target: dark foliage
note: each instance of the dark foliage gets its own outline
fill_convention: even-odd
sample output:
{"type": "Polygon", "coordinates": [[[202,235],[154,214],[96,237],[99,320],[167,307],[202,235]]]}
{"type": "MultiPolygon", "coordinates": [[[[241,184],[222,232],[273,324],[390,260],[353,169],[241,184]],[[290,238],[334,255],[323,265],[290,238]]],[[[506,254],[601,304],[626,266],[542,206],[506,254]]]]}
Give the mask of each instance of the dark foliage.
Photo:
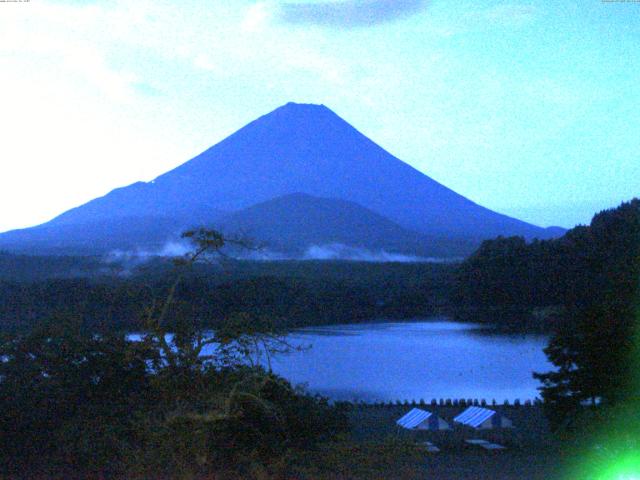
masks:
{"type": "Polygon", "coordinates": [[[527,244],[523,237],[498,237],[497,239],[484,241],[479,249],[460,266],[455,300],[461,303],[483,307],[542,306],[559,303],[560,295],[557,288],[561,270],[554,260],[558,250],[554,241],[537,241],[527,244]]]}
{"type": "Polygon", "coordinates": [[[542,395],[556,423],[572,421],[585,403],[609,406],[636,399],[639,392],[634,378],[638,363],[636,348],[639,340],[637,311],[640,282],[640,200],[634,200],[613,210],[602,212],[595,216],[590,227],[579,232],[585,241],[580,255],[575,254],[573,258],[579,258],[583,270],[565,295],[565,303],[571,322],[556,334],[545,351],[558,371],[535,375],[543,382],[542,395]]]}
{"type": "Polygon", "coordinates": [[[638,341],[636,312],[640,274],[640,200],[635,199],[618,207],[595,215],[590,226],[578,226],[559,239],[527,243],[520,237],[502,238],[484,242],[478,251],[461,265],[453,299],[463,305],[502,312],[525,311],[558,305],[562,320],[553,323],[554,335],[545,351],[550,361],[558,367],[557,371],[535,375],[543,384],[541,391],[549,413],[555,425],[570,422],[586,403],[615,404],[637,394],[637,385],[633,385],[634,348],[638,341]]]}
{"type": "MultiPolygon", "coordinates": [[[[355,322],[378,318],[403,318],[438,313],[446,304],[454,267],[450,265],[424,264],[374,264],[347,262],[228,262],[224,267],[198,266],[181,281],[176,290],[175,304],[171,307],[176,316],[187,317],[198,325],[215,328],[227,317],[238,312],[272,317],[282,327],[355,322]]],[[[88,328],[104,331],[142,330],[142,306],[149,305],[154,298],[163,298],[169,290],[173,277],[170,266],[155,260],[129,278],[108,277],[82,278],[51,278],[34,282],[0,281],[0,330],[9,331],[27,330],[41,319],[57,312],[73,311],[88,328]]]]}
{"type": "MultiPolygon", "coordinates": [[[[147,478],[161,476],[185,478],[223,473],[231,478],[245,477],[250,470],[277,462],[291,449],[308,449],[346,429],[346,419],[339,409],[320,397],[312,397],[294,388],[285,380],[242,358],[263,350],[268,353],[286,349],[286,343],[268,317],[256,317],[248,313],[219,320],[217,333],[206,332],[176,294],[183,278],[182,270],[208,255],[217,253],[226,240],[215,231],[199,230],[183,235],[194,240],[195,250],[179,260],[174,281],[162,290],[164,297],[133,297],[132,305],[140,304],[142,333],[137,341],[99,328],[87,321],[87,310],[55,317],[21,333],[5,334],[0,340],[0,432],[4,447],[0,452],[0,476],[85,478],[111,476],[147,478]],[[232,358],[227,355],[231,345],[238,345],[232,358]]],[[[96,310],[95,289],[77,289],[66,292],[71,308],[79,304],[96,310]]]]}
{"type": "Polygon", "coordinates": [[[196,368],[183,364],[149,368],[160,353],[143,342],[130,342],[120,336],[95,334],[82,329],[78,320],[57,318],[27,334],[5,336],[0,344],[0,429],[4,445],[0,453],[0,473],[54,476],[69,472],[82,476],[95,472],[121,474],[128,472],[140,475],[202,473],[221,470],[241,472],[255,464],[267,464],[278,459],[290,449],[312,448],[317,442],[331,439],[346,428],[345,417],[324,399],[310,396],[296,390],[286,381],[257,367],[218,368],[211,364],[201,364],[196,368]]]}
{"type": "Polygon", "coordinates": [[[132,411],[142,408],[154,399],[150,394],[146,358],[134,352],[122,336],[108,335],[95,335],[81,329],[79,321],[74,317],[56,318],[26,334],[3,337],[0,348],[0,431],[4,440],[1,454],[4,459],[0,463],[15,471],[37,465],[56,467],[76,465],[95,466],[108,469],[113,462],[119,462],[136,435],[136,429],[132,417],[132,411]]]}

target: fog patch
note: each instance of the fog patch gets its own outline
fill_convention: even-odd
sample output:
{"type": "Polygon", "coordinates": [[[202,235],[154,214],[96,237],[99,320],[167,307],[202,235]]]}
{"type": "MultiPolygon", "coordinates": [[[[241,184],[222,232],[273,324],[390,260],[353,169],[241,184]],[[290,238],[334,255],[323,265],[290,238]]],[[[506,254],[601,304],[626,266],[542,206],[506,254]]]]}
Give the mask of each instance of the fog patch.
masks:
{"type": "Polygon", "coordinates": [[[237,259],[243,260],[258,261],[271,261],[292,260],[297,259],[295,256],[266,248],[261,248],[247,251],[242,251],[233,256],[237,259]]]}
{"type": "Polygon", "coordinates": [[[109,263],[126,262],[139,262],[143,263],[154,257],[172,257],[183,256],[194,249],[188,242],[168,241],[161,247],[154,249],[148,249],[138,248],[131,250],[113,250],[105,257],[105,261],[109,263]]]}
{"type": "Polygon", "coordinates": [[[168,241],[160,247],[153,249],[139,248],[128,250],[114,250],[110,252],[104,257],[103,262],[110,266],[113,273],[123,276],[128,276],[132,274],[135,269],[156,258],[164,258],[181,257],[193,251],[193,247],[188,241],[168,241]]]}
{"type": "Polygon", "coordinates": [[[350,246],[339,243],[331,243],[322,245],[313,245],[307,248],[302,258],[304,260],[344,260],[370,262],[401,262],[405,263],[426,262],[438,262],[449,261],[444,259],[429,257],[423,257],[405,254],[389,252],[382,250],[373,251],[365,248],[355,247],[350,246]]]}
{"type": "MultiPolygon", "coordinates": [[[[264,247],[252,249],[232,248],[225,254],[230,258],[246,261],[307,261],[322,260],[333,261],[337,260],[379,263],[448,263],[458,261],[460,258],[425,257],[416,255],[388,251],[383,249],[375,250],[338,243],[327,243],[329,244],[310,245],[301,252],[285,252],[264,247]]],[[[137,268],[155,259],[167,259],[177,257],[182,257],[193,251],[193,245],[186,241],[169,241],[157,248],[140,248],[128,250],[114,250],[104,257],[103,261],[114,275],[131,276],[137,268]]]]}

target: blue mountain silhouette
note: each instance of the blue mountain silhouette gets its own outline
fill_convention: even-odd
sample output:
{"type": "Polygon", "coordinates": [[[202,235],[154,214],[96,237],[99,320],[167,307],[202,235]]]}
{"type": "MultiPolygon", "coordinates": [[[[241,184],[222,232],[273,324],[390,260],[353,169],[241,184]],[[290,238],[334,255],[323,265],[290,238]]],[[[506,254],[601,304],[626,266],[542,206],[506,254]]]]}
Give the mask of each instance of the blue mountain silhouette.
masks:
{"type": "MultiPolygon", "coordinates": [[[[26,250],[94,251],[159,243],[176,236],[180,230],[192,226],[234,222],[250,228],[246,218],[252,217],[265,228],[264,220],[257,217],[250,211],[242,213],[249,207],[283,197],[290,208],[283,208],[283,202],[275,204],[284,221],[288,210],[299,217],[300,209],[293,208],[297,201],[304,200],[306,207],[321,201],[325,225],[332,222],[326,199],[332,199],[336,218],[356,218],[355,206],[362,207],[361,216],[367,218],[377,232],[387,231],[390,243],[401,246],[404,239],[413,238],[405,247],[415,252],[415,245],[425,239],[451,239],[452,245],[477,244],[480,240],[501,235],[521,235],[527,238],[548,238],[562,234],[561,228],[545,229],[492,211],[477,204],[435,181],[387,152],[323,105],[289,103],[252,122],[191,160],[147,183],[140,182],[118,189],[62,214],[41,226],[0,234],[0,248],[26,250]],[[294,193],[307,194],[296,197],[294,193]]],[[[351,241],[363,246],[377,246],[370,237],[351,241]]],[[[300,241],[293,241],[296,232],[280,231],[299,247],[300,241]]],[[[348,223],[338,222],[330,228],[348,230],[348,223]]],[[[353,239],[353,232],[345,231],[343,237],[353,239]]]]}

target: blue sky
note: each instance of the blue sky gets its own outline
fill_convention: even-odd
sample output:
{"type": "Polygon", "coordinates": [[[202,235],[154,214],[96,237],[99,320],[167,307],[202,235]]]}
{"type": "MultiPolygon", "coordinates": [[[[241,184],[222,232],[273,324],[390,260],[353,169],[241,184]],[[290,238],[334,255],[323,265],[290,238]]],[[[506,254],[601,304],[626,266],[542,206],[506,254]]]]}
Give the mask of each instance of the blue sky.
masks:
{"type": "Polygon", "coordinates": [[[589,221],[593,213],[640,194],[640,2],[573,1],[407,0],[279,1],[33,0],[27,3],[0,3],[0,157],[2,161],[0,231],[43,222],[67,209],[137,180],[150,180],[201,152],[253,119],[289,101],[325,104],[396,156],[477,203],[536,224],[570,226],[589,221]]]}

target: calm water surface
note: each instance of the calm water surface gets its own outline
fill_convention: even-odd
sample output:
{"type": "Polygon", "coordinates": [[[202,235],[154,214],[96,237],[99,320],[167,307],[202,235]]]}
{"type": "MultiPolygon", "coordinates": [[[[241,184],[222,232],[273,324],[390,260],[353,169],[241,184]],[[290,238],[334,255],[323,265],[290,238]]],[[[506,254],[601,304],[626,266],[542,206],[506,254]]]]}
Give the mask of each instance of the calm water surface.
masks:
{"type": "Polygon", "coordinates": [[[279,357],[273,361],[273,370],[296,384],[305,383],[309,390],[339,400],[391,401],[409,399],[474,398],[499,401],[521,399],[532,399],[538,396],[538,382],[532,378],[532,371],[547,371],[551,369],[542,350],[547,342],[547,338],[539,335],[504,335],[492,334],[478,325],[455,323],[441,317],[423,321],[358,324],[308,328],[297,331],[288,337],[295,345],[312,345],[310,349],[279,357]]]}

